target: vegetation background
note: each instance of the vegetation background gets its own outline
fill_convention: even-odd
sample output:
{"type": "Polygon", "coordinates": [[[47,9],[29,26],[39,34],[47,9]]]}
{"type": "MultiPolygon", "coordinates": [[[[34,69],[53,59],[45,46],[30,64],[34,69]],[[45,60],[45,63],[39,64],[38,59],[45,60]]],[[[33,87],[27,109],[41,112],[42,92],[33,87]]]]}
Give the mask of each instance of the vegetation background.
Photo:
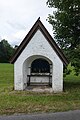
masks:
{"type": "Polygon", "coordinates": [[[10,59],[13,55],[15,51],[15,48],[14,48],[9,44],[7,40],[3,39],[2,41],[1,39],[0,46],[0,63],[9,63],[10,59]]]}
{"type": "Polygon", "coordinates": [[[69,61],[70,63],[71,61],[71,66],[72,64],[75,68],[74,67],[76,74],[76,75],[80,74],[80,0],[47,0],[47,3],[48,7],[52,8],[56,8],[56,9],[51,16],[51,13],[48,17],[48,21],[53,27],[53,32],[55,37],[54,37],[57,43],[60,47],[64,53],[67,57],[69,61]]]}

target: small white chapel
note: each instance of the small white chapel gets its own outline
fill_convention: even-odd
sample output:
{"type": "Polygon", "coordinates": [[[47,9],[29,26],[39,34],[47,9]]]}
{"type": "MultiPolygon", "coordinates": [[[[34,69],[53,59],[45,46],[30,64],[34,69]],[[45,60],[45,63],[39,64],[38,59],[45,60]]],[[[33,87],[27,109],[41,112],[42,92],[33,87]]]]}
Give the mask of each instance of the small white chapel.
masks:
{"type": "Polygon", "coordinates": [[[52,37],[47,30],[41,21],[39,17],[38,19],[32,27],[28,33],[15,52],[15,53],[10,62],[13,64],[14,64],[14,89],[17,90],[24,90],[29,86],[33,85],[34,86],[39,86],[39,85],[44,87],[45,85],[50,87],[51,88],[53,92],[57,93],[58,92],[62,92],[63,90],[63,66],[65,66],[69,63],[68,62],[65,56],[61,50],[53,39],[52,37]]]}

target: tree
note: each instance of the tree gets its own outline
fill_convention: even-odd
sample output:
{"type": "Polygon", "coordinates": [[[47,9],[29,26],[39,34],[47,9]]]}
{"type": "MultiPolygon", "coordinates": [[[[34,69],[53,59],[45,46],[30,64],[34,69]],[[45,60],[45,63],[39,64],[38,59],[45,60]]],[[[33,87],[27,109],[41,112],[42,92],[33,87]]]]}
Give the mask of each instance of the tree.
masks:
{"type": "Polygon", "coordinates": [[[9,62],[9,60],[11,57],[13,55],[14,51],[13,47],[6,41],[8,40],[3,39],[0,43],[0,62],[3,63],[9,62]]]}
{"type": "Polygon", "coordinates": [[[76,75],[80,73],[80,0],[48,0],[47,3],[48,6],[51,7],[56,8],[56,11],[52,13],[54,14],[53,15],[49,15],[48,18],[48,22],[53,26],[54,34],[56,40],[59,45],[63,51],[64,52],[71,63],[71,64],[75,66],[76,75]]]}

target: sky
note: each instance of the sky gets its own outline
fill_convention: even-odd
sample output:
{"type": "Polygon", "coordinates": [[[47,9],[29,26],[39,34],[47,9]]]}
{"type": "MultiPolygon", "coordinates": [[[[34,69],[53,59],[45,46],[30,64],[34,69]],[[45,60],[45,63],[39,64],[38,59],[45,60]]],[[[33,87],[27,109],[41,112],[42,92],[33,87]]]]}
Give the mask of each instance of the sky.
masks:
{"type": "Polygon", "coordinates": [[[48,6],[46,4],[47,0],[0,0],[0,40],[4,39],[8,40],[8,41],[12,46],[19,45],[29,31],[39,17],[40,17],[41,20],[44,25],[52,36],[53,36],[52,26],[47,22],[49,21],[46,21],[46,20],[48,16],[48,14],[52,14],[53,13],[53,9],[52,8],[48,8],[48,6]]]}

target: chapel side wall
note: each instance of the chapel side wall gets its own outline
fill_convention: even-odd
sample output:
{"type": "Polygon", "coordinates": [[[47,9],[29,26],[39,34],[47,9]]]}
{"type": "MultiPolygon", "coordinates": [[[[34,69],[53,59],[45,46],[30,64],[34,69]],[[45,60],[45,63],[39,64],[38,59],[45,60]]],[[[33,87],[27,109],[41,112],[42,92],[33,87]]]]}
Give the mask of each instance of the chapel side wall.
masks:
{"type": "Polygon", "coordinates": [[[23,64],[23,71],[22,69],[23,73],[23,88],[24,90],[27,86],[27,80],[28,68],[28,62],[26,60],[23,64]]]}
{"type": "Polygon", "coordinates": [[[58,64],[60,63],[56,61],[56,62],[53,67],[54,67],[53,70],[53,79],[52,83],[53,81],[52,86],[53,90],[55,93],[60,92],[64,91],[63,90],[63,63],[58,64]]]}
{"type": "Polygon", "coordinates": [[[14,65],[14,89],[17,90],[23,90],[23,77],[22,64],[17,62],[17,60],[14,65]]]}

